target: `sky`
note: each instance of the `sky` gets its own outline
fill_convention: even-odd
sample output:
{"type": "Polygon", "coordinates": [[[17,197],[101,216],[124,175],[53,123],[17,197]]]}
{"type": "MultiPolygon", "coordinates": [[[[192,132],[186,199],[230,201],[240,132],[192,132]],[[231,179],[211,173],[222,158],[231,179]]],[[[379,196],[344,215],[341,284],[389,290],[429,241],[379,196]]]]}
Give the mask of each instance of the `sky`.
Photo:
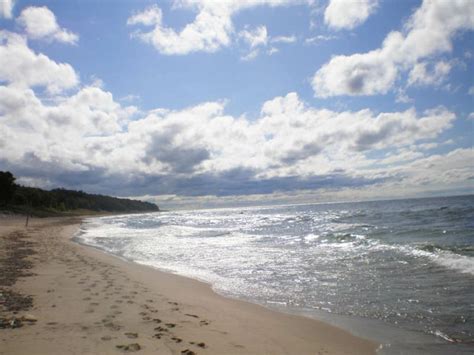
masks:
{"type": "Polygon", "coordinates": [[[184,0],[52,1],[0,0],[0,170],[10,170],[21,184],[49,189],[59,187],[154,201],[164,208],[186,208],[271,203],[299,203],[474,194],[474,1],[470,0],[184,0]]]}

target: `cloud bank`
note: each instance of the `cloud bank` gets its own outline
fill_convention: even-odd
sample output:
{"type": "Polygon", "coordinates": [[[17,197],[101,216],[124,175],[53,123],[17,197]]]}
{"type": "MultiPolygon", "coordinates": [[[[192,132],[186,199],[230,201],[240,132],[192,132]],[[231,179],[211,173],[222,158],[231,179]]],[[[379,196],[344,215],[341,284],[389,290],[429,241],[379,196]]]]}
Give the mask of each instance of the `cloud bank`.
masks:
{"type": "MultiPolygon", "coordinates": [[[[89,190],[113,193],[117,191],[131,195],[143,194],[210,195],[241,195],[310,189],[359,187],[408,179],[418,183],[443,179],[440,183],[447,185],[466,180],[472,168],[459,168],[457,172],[429,177],[422,162],[432,158],[426,157],[421,145],[432,141],[452,126],[455,115],[442,106],[419,113],[413,108],[404,111],[375,113],[367,109],[356,111],[336,111],[308,106],[295,92],[263,102],[259,117],[232,116],[225,113],[225,102],[207,102],[178,110],[156,109],[144,113],[133,106],[125,106],[115,99],[111,93],[97,86],[79,86],[77,73],[68,64],[56,62],[31,50],[22,36],[3,31],[0,49],[2,61],[0,79],[8,83],[0,87],[0,119],[2,123],[0,134],[1,163],[29,181],[48,186],[82,187],[89,190]],[[405,154],[405,161],[419,164],[399,166],[399,161],[383,157],[375,159],[370,155],[387,149],[404,151],[409,150],[414,154],[405,154]],[[50,97],[40,98],[32,87],[49,91],[50,97]]],[[[450,153],[448,164],[460,156],[459,161],[472,154],[472,149],[450,153]]],[[[444,157],[440,156],[436,164],[443,166],[444,157]]]]}
{"type": "MultiPolygon", "coordinates": [[[[28,39],[43,39],[74,43],[47,8],[26,8],[17,21],[26,29],[24,34],[0,30],[0,166],[20,176],[20,182],[46,187],[62,186],[95,192],[131,196],[152,196],[175,201],[208,200],[215,196],[255,199],[265,196],[281,201],[284,195],[300,199],[331,194],[339,196],[371,196],[375,191],[382,195],[459,189],[466,192],[473,188],[474,166],[465,162],[474,161],[474,149],[460,148],[433,153],[457,119],[455,113],[442,105],[418,112],[415,108],[378,112],[369,109],[337,110],[308,104],[294,91],[265,100],[256,114],[229,115],[226,111],[226,101],[211,101],[177,109],[159,108],[144,110],[118,99],[100,85],[83,84],[77,72],[70,64],[56,61],[30,48],[28,39]]],[[[395,31],[387,36],[381,48],[367,53],[335,57],[315,74],[319,79],[317,89],[328,97],[336,93],[373,94],[388,91],[402,71],[407,73],[407,86],[441,85],[452,68],[453,62],[432,57],[451,49],[452,38],[456,32],[473,25],[468,14],[472,6],[461,1],[445,10],[440,2],[424,2],[407,22],[404,34],[395,31]],[[447,12],[453,16],[441,24],[438,16],[447,12]],[[428,36],[434,36],[431,42],[415,45],[428,36]],[[341,86],[330,86],[324,81],[330,79],[341,86]]],[[[165,54],[189,53],[195,50],[216,50],[225,44],[226,34],[233,33],[250,49],[248,56],[267,49],[275,43],[294,43],[297,38],[290,36],[270,37],[265,26],[247,27],[238,32],[221,32],[218,38],[211,34],[204,36],[198,17],[211,11],[225,11],[230,14],[256,5],[287,6],[287,1],[226,2],[221,8],[216,1],[176,1],[174,6],[198,11],[197,19],[180,33],[163,26],[162,10],[155,6],[130,18],[129,23],[159,28],[158,44],[165,54]]]]}

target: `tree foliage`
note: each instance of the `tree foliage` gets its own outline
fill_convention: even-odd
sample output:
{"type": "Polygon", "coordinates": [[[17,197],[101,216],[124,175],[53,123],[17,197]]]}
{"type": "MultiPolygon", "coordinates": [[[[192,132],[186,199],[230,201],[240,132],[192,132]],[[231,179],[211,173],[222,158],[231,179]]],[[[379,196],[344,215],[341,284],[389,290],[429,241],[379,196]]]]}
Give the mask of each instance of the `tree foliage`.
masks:
{"type": "Polygon", "coordinates": [[[9,172],[0,172],[0,203],[7,204],[11,206],[27,206],[37,210],[46,210],[64,212],[78,210],[89,210],[99,212],[136,212],[159,211],[158,206],[152,203],[135,200],[127,199],[95,194],[89,194],[82,191],[68,190],[60,188],[48,191],[37,188],[21,186],[14,183],[15,179],[13,175],[9,172]]]}
{"type": "Polygon", "coordinates": [[[14,194],[16,189],[15,178],[10,172],[4,172],[0,171],[0,203],[1,205],[5,205],[9,203],[12,198],[14,194]]]}

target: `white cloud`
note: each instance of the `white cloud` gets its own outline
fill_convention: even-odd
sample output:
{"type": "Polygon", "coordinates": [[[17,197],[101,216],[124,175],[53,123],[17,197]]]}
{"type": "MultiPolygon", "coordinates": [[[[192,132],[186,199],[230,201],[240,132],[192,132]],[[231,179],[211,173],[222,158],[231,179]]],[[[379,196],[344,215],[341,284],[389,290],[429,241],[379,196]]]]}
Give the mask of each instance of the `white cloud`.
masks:
{"type": "Polygon", "coordinates": [[[378,4],[378,0],[359,0],[355,1],[339,0],[330,0],[330,1],[325,11],[324,16],[325,23],[332,28],[337,30],[342,29],[352,29],[366,21],[369,16],[375,12],[378,4]]]}
{"type": "Polygon", "coordinates": [[[474,120],[474,112],[470,112],[468,116],[468,119],[473,120],[474,120]]]}
{"type": "MultiPolygon", "coordinates": [[[[246,61],[250,61],[254,59],[260,54],[260,50],[259,49],[256,49],[252,50],[246,54],[242,56],[241,55],[241,60],[246,61]]],[[[272,53],[273,54],[277,52],[272,53]]]]}
{"type": "Polygon", "coordinates": [[[12,11],[14,6],[15,0],[1,0],[0,3],[0,17],[3,17],[8,19],[12,18],[12,11]]]}
{"type": "Polygon", "coordinates": [[[305,44],[309,45],[316,44],[323,42],[332,40],[337,38],[337,36],[329,35],[317,35],[317,36],[305,38],[305,44]]]}
{"type": "Polygon", "coordinates": [[[0,109],[0,153],[2,165],[28,180],[56,185],[112,189],[125,186],[131,194],[145,193],[190,195],[215,193],[222,194],[261,193],[261,185],[271,192],[320,187],[326,181],[334,181],[339,187],[403,179],[409,186],[456,186],[464,184],[472,172],[472,150],[458,150],[443,156],[429,157],[421,145],[435,144],[440,135],[452,126],[456,115],[442,107],[419,113],[413,109],[397,112],[375,113],[367,109],[356,111],[337,111],[308,106],[295,92],[265,101],[258,117],[234,116],[225,113],[225,102],[207,102],[178,110],[158,109],[142,112],[135,107],[121,105],[111,93],[98,86],[84,86],[69,94],[63,89],[76,87],[78,79],[71,66],[56,63],[42,54],[35,54],[28,46],[24,37],[3,31],[1,35],[0,58],[0,109]],[[41,98],[31,86],[43,86],[51,91],[50,96],[41,98]],[[372,152],[392,152],[382,159],[371,159],[372,152]],[[430,176],[430,163],[435,167],[436,176],[430,176]],[[451,171],[442,171],[449,166],[451,171]]]}
{"type": "Polygon", "coordinates": [[[342,171],[349,177],[359,175],[357,169],[368,166],[367,153],[378,149],[403,149],[417,142],[433,139],[451,126],[455,115],[443,108],[427,111],[420,116],[412,109],[400,112],[374,114],[369,110],[337,112],[309,107],[294,92],[263,103],[260,117],[254,120],[226,115],[224,102],[210,102],[175,111],[161,109],[142,114],[133,106],[124,107],[115,101],[111,93],[97,87],[86,87],[69,97],[60,97],[52,105],[41,101],[31,89],[2,85],[0,95],[0,115],[4,129],[0,136],[0,147],[3,157],[12,163],[23,166],[35,165],[54,167],[59,172],[85,172],[99,169],[109,175],[165,175],[171,178],[185,174],[189,178],[196,174],[209,174],[216,176],[233,170],[252,171],[250,178],[272,179],[293,176],[308,177],[342,171]]]}
{"type": "Polygon", "coordinates": [[[270,56],[279,52],[279,49],[275,47],[272,47],[268,49],[267,54],[270,55],[270,56]]]}
{"type": "Polygon", "coordinates": [[[389,153],[384,159],[378,160],[378,164],[391,165],[396,164],[405,163],[408,161],[412,161],[424,156],[424,154],[420,152],[411,150],[404,148],[406,149],[402,149],[389,153]]]}
{"type": "Polygon", "coordinates": [[[241,59],[247,61],[252,60],[257,57],[260,52],[260,47],[264,47],[267,46],[269,38],[268,37],[267,30],[265,26],[259,26],[254,29],[246,28],[239,32],[238,37],[248,45],[249,49],[248,53],[244,55],[241,59]]]}
{"type": "Polygon", "coordinates": [[[266,52],[267,55],[272,55],[279,52],[279,48],[274,45],[279,44],[288,44],[293,43],[297,40],[295,36],[282,36],[272,37],[268,36],[267,30],[265,26],[261,25],[252,29],[247,26],[243,30],[238,33],[238,37],[247,45],[248,49],[247,53],[246,53],[240,58],[245,61],[249,61],[255,59],[262,51],[265,48],[269,45],[269,43],[273,44],[266,52]]]}
{"type": "Polygon", "coordinates": [[[468,94],[474,96],[474,86],[471,86],[468,91],[468,94]]]}
{"type": "Polygon", "coordinates": [[[408,96],[405,90],[401,88],[399,88],[397,89],[396,102],[399,103],[405,103],[405,104],[414,102],[414,100],[408,96]]]}
{"type": "Polygon", "coordinates": [[[474,28],[474,2],[470,0],[461,0],[453,1],[435,0],[429,1],[425,0],[405,24],[404,33],[398,32],[392,32],[388,34],[380,48],[366,53],[349,55],[350,56],[340,55],[334,57],[317,71],[313,77],[312,84],[316,96],[325,97],[340,95],[370,95],[387,93],[393,86],[400,71],[409,70],[424,59],[452,50],[452,37],[460,30],[474,28]]]}
{"type": "Polygon", "coordinates": [[[409,74],[408,81],[408,85],[416,85],[420,86],[433,85],[438,85],[442,83],[446,79],[452,68],[452,64],[448,62],[444,61],[440,61],[432,65],[430,69],[428,63],[422,62],[416,63],[412,69],[409,74]]]}
{"type": "Polygon", "coordinates": [[[57,22],[54,13],[50,11],[47,7],[28,7],[23,10],[17,20],[20,25],[24,27],[29,38],[36,39],[43,39],[71,44],[76,44],[79,38],[78,35],[60,27],[57,22]]]}
{"type": "Polygon", "coordinates": [[[4,81],[14,86],[27,87],[41,86],[46,88],[51,93],[57,93],[65,89],[71,88],[77,85],[79,81],[76,73],[72,67],[68,64],[58,63],[41,54],[37,54],[28,47],[26,39],[20,35],[4,31],[0,31],[0,81],[4,81]]]}
{"type": "MultiPolygon", "coordinates": [[[[413,162],[408,165],[401,168],[406,177],[402,183],[421,186],[426,185],[436,186],[437,185],[444,186],[457,181],[465,184],[473,179],[474,173],[473,165],[468,163],[474,161],[474,149],[470,148],[466,149],[459,148],[442,155],[433,155],[413,162]]],[[[472,182],[469,184],[472,186],[472,182]]]]}
{"type": "Polygon", "coordinates": [[[153,45],[157,50],[164,54],[171,55],[181,55],[199,51],[210,52],[214,52],[221,47],[229,45],[231,40],[229,35],[233,30],[233,28],[230,16],[226,9],[203,8],[196,17],[194,22],[185,26],[185,27],[179,34],[170,28],[163,27],[162,20],[162,10],[155,5],[140,13],[136,14],[128,19],[127,24],[132,25],[140,24],[149,26],[154,25],[154,29],[149,32],[136,31],[133,36],[153,45]]]}
{"type": "Polygon", "coordinates": [[[297,40],[296,36],[277,36],[270,39],[271,43],[284,43],[288,44],[291,43],[295,43],[297,40]]]}
{"type": "Polygon", "coordinates": [[[268,39],[267,30],[265,26],[259,26],[254,29],[248,29],[248,28],[244,30],[239,32],[239,37],[243,39],[252,49],[260,46],[264,46],[268,43],[268,39]]]}
{"type": "Polygon", "coordinates": [[[132,36],[152,45],[160,52],[167,55],[182,55],[200,51],[205,52],[213,52],[230,45],[235,31],[232,20],[233,15],[240,11],[258,6],[284,6],[295,5],[309,2],[305,0],[294,1],[290,0],[250,0],[246,1],[230,0],[220,2],[209,0],[174,0],[174,9],[183,9],[197,11],[196,19],[178,31],[164,25],[162,11],[158,6],[154,5],[141,12],[136,13],[127,20],[127,24],[131,26],[154,27],[147,30],[140,29],[135,31],[132,36]]]}
{"type": "Polygon", "coordinates": [[[130,94],[120,98],[119,100],[123,102],[133,102],[140,101],[140,95],[130,94]]]}

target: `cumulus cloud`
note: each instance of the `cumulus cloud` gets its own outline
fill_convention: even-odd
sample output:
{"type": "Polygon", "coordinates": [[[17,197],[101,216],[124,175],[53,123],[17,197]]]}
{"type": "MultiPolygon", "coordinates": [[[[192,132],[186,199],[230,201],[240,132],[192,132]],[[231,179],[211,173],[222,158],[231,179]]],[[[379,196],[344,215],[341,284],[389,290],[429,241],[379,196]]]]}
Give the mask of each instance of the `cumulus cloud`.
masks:
{"type": "Polygon", "coordinates": [[[1,1],[0,2],[0,17],[3,17],[8,19],[12,18],[12,11],[14,6],[15,0],[3,0],[1,1]]]}
{"type": "Polygon", "coordinates": [[[71,186],[81,180],[105,188],[112,185],[130,193],[166,193],[199,195],[213,193],[222,195],[270,192],[281,190],[302,189],[342,186],[360,186],[378,182],[388,177],[362,175],[356,170],[369,164],[366,155],[373,150],[404,148],[417,142],[433,139],[451,126],[455,115],[443,108],[427,111],[419,116],[414,109],[400,112],[374,114],[369,110],[337,112],[308,106],[294,92],[263,103],[260,116],[255,120],[225,115],[225,102],[210,102],[179,110],[155,109],[143,115],[133,106],[123,106],[115,100],[110,92],[91,86],[82,88],[72,95],[48,104],[43,102],[30,88],[10,86],[0,87],[0,119],[4,128],[0,135],[3,164],[23,173],[25,177],[37,179],[40,175],[56,184],[71,186]]]}
{"type": "MultiPolygon", "coordinates": [[[[328,97],[338,95],[370,95],[387,93],[393,86],[400,72],[410,69],[414,70],[411,83],[420,82],[421,78],[420,70],[424,59],[452,50],[452,39],[458,31],[474,28],[474,2],[467,0],[448,1],[438,0],[429,1],[425,0],[405,24],[403,32],[394,31],[388,34],[380,48],[364,53],[349,55],[339,55],[334,57],[317,71],[312,80],[312,86],[317,97],[328,97]],[[418,69],[414,68],[418,64],[418,69]]],[[[446,65],[437,69],[446,72],[446,65]]]]}
{"type": "Polygon", "coordinates": [[[327,25],[336,30],[345,29],[352,29],[365,22],[368,17],[375,12],[378,4],[378,0],[360,0],[356,1],[336,0],[330,0],[324,14],[324,20],[327,25]]]}
{"type": "Polygon", "coordinates": [[[60,27],[57,22],[54,13],[46,7],[28,7],[23,10],[17,20],[20,25],[24,27],[29,38],[36,39],[45,39],[51,41],[56,41],[71,44],[76,44],[79,38],[78,35],[60,27]]]}
{"type": "Polygon", "coordinates": [[[409,74],[408,81],[408,85],[416,85],[420,86],[435,85],[439,85],[446,79],[452,68],[452,64],[448,62],[444,61],[440,61],[432,65],[430,69],[428,63],[424,62],[416,63],[412,69],[409,74]]]}
{"type": "Polygon", "coordinates": [[[28,87],[44,87],[51,93],[56,93],[73,87],[77,85],[79,80],[77,74],[69,64],[57,63],[41,53],[37,54],[28,47],[26,39],[22,36],[17,34],[5,31],[0,31],[0,81],[6,82],[13,86],[28,87]]]}
{"type": "Polygon", "coordinates": [[[162,10],[156,4],[129,17],[126,23],[131,26],[139,26],[139,29],[132,33],[132,36],[152,45],[162,54],[171,55],[182,55],[200,51],[205,52],[214,52],[231,44],[235,31],[232,19],[233,15],[240,11],[258,6],[285,6],[304,3],[308,1],[274,0],[251,0],[247,1],[231,0],[221,2],[209,0],[175,0],[173,8],[190,10],[198,12],[195,19],[179,31],[164,25],[162,10]]]}
{"type": "Polygon", "coordinates": [[[230,32],[232,32],[233,28],[230,16],[225,8],[203,8],[196,17],[195,21],[187,26],[179,33],[170,28],[164,27],[162,21],[162,10],[155,5],[142,12],[134,15],[128,19],[127,25],[135,25],[139,24],[147,26],[154,26],[154,29],[148,32],[136,31],[132,36],[140,39],[145,42],[151,44],[159,51],[164,54],[171,55],[181,55],[199,51],[210,52],[214,52],[223,46],[229,45],[230,41],[230,32]]]}

